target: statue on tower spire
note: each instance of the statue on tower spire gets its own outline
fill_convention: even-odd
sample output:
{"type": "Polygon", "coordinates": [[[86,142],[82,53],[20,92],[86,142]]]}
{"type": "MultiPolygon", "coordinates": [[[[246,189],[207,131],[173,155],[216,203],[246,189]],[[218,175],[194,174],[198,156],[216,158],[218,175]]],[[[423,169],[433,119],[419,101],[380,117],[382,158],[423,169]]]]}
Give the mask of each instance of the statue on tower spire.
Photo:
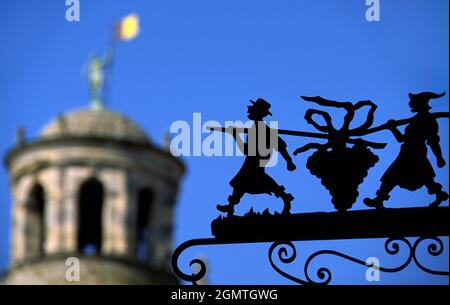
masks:
{"type": "Polygon", "coordinates": [[[91,55],[89,60],[83,70],[88,83],[89,92],[90,100],[90,105],[91,109],[96,110],[102,109],[104,105],[104,96],[105,86],[107,74],[107,68],[112,64],[113,60],[113,53],[110,49],[109,51],[107,51],[103,57],[100,56],[95,53],[91,55]]]}

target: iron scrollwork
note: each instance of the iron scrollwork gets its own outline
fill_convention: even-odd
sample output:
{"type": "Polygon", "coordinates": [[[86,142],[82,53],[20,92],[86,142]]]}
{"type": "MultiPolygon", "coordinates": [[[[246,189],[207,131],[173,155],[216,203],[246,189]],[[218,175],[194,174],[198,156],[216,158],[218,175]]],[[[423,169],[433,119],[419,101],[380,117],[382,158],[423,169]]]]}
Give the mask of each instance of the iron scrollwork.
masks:
{"type": "MultiPolygon", "coordinates": [[[[434,270],[424,266],[420,261],[417,254],[419,247],[426,242],[430,242],[426,248],[429,255],[437,257],[443,253],[444,249],[444,244],[440,238],[430,236],[417,238],[412,244],[407,238],[388,238],[385,242],[384,246],[386,253],[393,256],[399,254],[402,248],[406,249],[407,257],[399,266],[393,267],[389,267],[369,265],[365,261],[335,250],[322,250],[312,253],[306,260],[303,269],[304,279],[284,271],[276,262],[276,258],[282,263],[286,265],[294,263],[297,257],[297,249],[292,241],[281,241],[273,242],[270,247],[268,253],[269,262],[274,270],[282,276],[298,284],[307,285],[326,285],[330,283],[332,279],[332,273],[330,269],[326,267],[321,267],[316,270],[317,281],[311,275],[310,265],[317,257],[325,255],[333,255],[354,263],[367,267],[371,267],[382,272],[390,273],[394,273],[402,271],[414,261],[418,268],[427,273],[435,275],[446,276],[450,276],[450,271],[434,270]]],[[[209,245],[218,245],[225,244],[214,238],[201,238],[187,241],[180,245],[175,251],[172,257],[172,266],[175,274],[181,279],[194,285],[199,281],[203,279],[207,272],[207,268],[205,262],[200,259],[192,259],[189,264],[190,268],[197,264],[198,267],[196,271],[190,274],[183,272],[178,265],[180,256],[186,249],[196,246],[209,245]]]]}
{"type": "Polygon", "coordinates": [[[435,275],[450,276],[449,271],[443,271],[433,270],[426,267],[421,263],[417,257],[417,250],[419,245],[428,240],[432,242],[428,245],[427,250],[428,254],[432,256],[439,256],[443,253],[444,249],[443,243],[441,239],[437,237],[419,237],[415,242],[413,246],[413,258],[416,265],[423,271],[427,273],[435,275]]]}
{"type": "Polygon", "coordinates": [[[195,265],[199,266],[198,270],[194,273],[190,274],[185,273],[179,268],[178,263],[179,258],[182,252],[187,249],[194,246],[202,245],[215,244],[216,240],[213,238],[204,238],[200,239],[195,239],[189,240],[183,243],[179,246],[177,248],[174,252],[172,256],[172,267],[174,272],[179,278],[183,280],[191,283],[195,286],[206,274],[206,265],[204,261],[200,259],[194,259],[190,261],[189,266],[191,267],[195,265]]]}
{"type": "Polygon", "coordinates": [[[299,284],[308,285],[312,284],[325,285],[330,284],[332,277],[332,272],[327,267],[320,267],[316,273],[319,281],[313,280],[310,275],[310,264],[316,258],[323,255],[333,255],[363,266],[374,268],[382,272],[393,273],[399,272],[406,268],[413,260],[419,269],[427,273],[435,275],[448,276],[450,275],[449,271],[443,271],[433,270],[426,267],[419,261],[417,254],[418,247],[425,241],[431,241],[427,248],[428,254],[434,256],[438,256],[443,253],[444,247],[442,240],[437,237],[420,237],[412,244],[407,238],[390,238],[385,241],[385,251],[391,255],[396,255],[400,253],[400,243],[405,245],[408,250],[408,254],[406,260],[400,265],[396,267],[389,267],[367,265],[365,261],[359,259],[335,250],[320,250],[310,255],[306,260],[304,266],[304,270],[305,280],[297,277],[282,270],[274,261],[274,251],[278,248],[277,254],[278,260],[284,264],[290,264],[295,261],[297,253],[295,246],[291,241],[279,242],[274,242],[271,246],[268,253],[269,260],[272,267],[277,273],[290,280],[299,284]]]}

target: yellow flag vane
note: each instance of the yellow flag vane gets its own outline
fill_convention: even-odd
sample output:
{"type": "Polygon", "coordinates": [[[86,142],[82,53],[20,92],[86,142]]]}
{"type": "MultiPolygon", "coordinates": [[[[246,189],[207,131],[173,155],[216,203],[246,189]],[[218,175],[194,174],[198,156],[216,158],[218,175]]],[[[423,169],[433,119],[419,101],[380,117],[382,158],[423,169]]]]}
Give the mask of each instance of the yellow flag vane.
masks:
{"type": "Polygon", "coordinates": [[[125,41],[131,40],[138,36],[140,29],[139,20],[139,16],[136,14],[130,14],[126,16],[119,22],[118,23],[116,27],[116,39],[120,40],[125,41]]]}

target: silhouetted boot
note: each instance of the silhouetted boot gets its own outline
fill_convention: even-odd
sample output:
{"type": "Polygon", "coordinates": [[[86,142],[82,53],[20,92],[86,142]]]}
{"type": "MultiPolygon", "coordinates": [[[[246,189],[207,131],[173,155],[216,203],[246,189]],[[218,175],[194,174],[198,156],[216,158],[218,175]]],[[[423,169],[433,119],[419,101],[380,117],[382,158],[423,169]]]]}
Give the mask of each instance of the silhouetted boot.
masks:
{"type": "Polygon", "coordinates": [[[277,198],[281,197],[282,201],[283,199],[284,206],[282,212],[282,214],[287,215],[285,214],[290,214],[291,206],[291,201],[295,198],[290,194],[285,192],[285,187],[283,186],[279,186],[279,187],[274,193],[277,198]]]}
{"type": "Polygon", "coordinates": [[[284,187],[282,187],[283,193],[278,196],[276,195],[277,197],[281,197],[282,201],[283,199],[284,206],[282,212],[283,215],[290,214],[291,207],[291,203],[294,199],[294,198],[291,194],[287,193],[284,192],[284,187]]]}
{"type": "Polygon", "coordinates": [[[365,205],[369,207],[373,207],[377,209],[383,209],[385,208],[383,204],[384,201],[390,198],[390,196],[385,194],[381,194],[378,190],[377,192],[377,196],[376,197],[372,199],[368,198],[365,198],[363,201],[365,205]]]}
{"type": "Polygon", "coordinates": [[[235,205],[240,202],[239,201],[238,199],[232,196],[229,196],[228,198],[228,202],[230,202],[226,205],[222,205],[218,204],[216,207],[217,210],[224,213],[227,213],[227,216],[233,216],[234,214],[234,205],[235,205]]]}
{"type": "Polygon", "coordinates": [[[437,207],[443,202],[449,199],[449,194],[442,190],[442,185],[434,181],[431,181],[433,182],[427,184],[426,186],[430,195],[436,195],[435,201],[430,204],[429,203],[429,207],[437,207]]]}
{"type": "Polygon", "coordinates": [[[429,207],[437,207],[443,202],[448,200],[449,198],[449,194],[447,192],[441,191],[436,194],[436,198],[435,201],[430,204],[429,207]]]}
{"type": "Polygon", "coordinates": [[[224,213],[227,213],[227,216],[232,216],[234,213],[234,206],[229,204],[225,205],[220,205],[219,203],[216,207],[217,210],[224,213]]]}

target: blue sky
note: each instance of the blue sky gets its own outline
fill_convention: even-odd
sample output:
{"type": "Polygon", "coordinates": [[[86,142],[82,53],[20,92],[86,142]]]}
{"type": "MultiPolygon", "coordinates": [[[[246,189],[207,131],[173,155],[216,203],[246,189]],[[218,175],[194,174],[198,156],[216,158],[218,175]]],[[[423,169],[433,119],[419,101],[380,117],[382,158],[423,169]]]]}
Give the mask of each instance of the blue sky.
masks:
{"type": "MultiPolygon", "coordinates": [[[[408,92],[435,91],[448,91],[449,73],[448,0],[381,0],[381,21],[369,23],[365,19],[365,0],[286,0],[282,1],[256,0],[127,1],[111,0],[81,1],[81,22],[70,23],[65,20],[65,1],[17,1],[7,0],[0,3],[0,114],[1,124],[0,153],[4,153],[13,143],[16,125],[25,125],[29,137],[35,137],[43,125],[60,112],[87,106],[88,100],[86,85],[81,75],[81,68],[92,51],[103,52],[110,39],[112,23],[133,11],[141,16],[141,34],[137,39],[118,45],[109,108],[124,113],[139,123],[156,143],[161,143],[163,134],[174,120],[192,121],[192,112],[201,112],[203,120],[245,120],[247,100],[263,97],[272,103],[273,119],[279,121],[280,128],[314,131],[302,118],[308,106],[300,101],[300,95],[320,95],[331,99],[355,101],[369,99],[378,104],[375,124],[380,124],[391,118],[409,117],[408,92]]],[[[225,201],[231,191],[228,182],[240,168],[243,159],[238,157],[215,158],[184,157],[188,167],[176,212],[175,244],[194,238],[210,236],[210,221],[219,216],[214,206],[225,201]]],[[[272,270],[267,259],[268,244],[254,245],[234,245],[198,248],[188,251],[183,260],[199,255],[206,256],[210,267],[209,282],[216,284],[252,284],[289,283],[272,270]]],[[[292,212],[331,211],[330,197],[317,179],[309,174],[305,167],[308,154],[293,158],[299,168],[294,172],[287,172],[284,163],[267,171],[296,198],[292,212]]],[[[315,249],[332,248],[363,258],[377,255],[386,266],[395,266],[399,261],[383,252],[383,240],[309,242],[297,243],[299,258],[296,271],[302,270],[302,260],[315,249]]],[[[379,153],[380,161],[369,173],[354,209],[363,209],[362,198],[373,195],[379,185],[379,179],[399,151],[399,145],[387,131],[368,137],[372,140],[389,142],[387,148],[379,153]]],[[[6,171],[3,166],[0,170],[0,269],[5,268],[9,261],[10,196],[6,171]]],[[[365,269],[335,258],[324,257],[320,262],[333,270],[333,284],[365,283],[365,269]]],[[[381,274],[381,283],[449,283],[447,278],[427,275],[411,266],[401,274],[381,274]]],[[[396,189],[387,205],[393,207],[418,206],[430,202],[431,198],[424,189],[414,192],[396,189]]],[[[245,196],[237,209],[237,214],[243,214],[253,205],[256,211],[281,209],[280,200],[266,196],[245,196]]],[[[441,143],[445,159],[449,161],[448,120],[440,120],[441,143]]],[[[427,262],[432,266],[448,270],[448,247],[444,256],[427,262]]],[[[306,143],[306,139],[285,137],[290,152],[306,143]]],[[[436,171],[438,180],[448,190],[448,166],[436,171]]],[[[432,103],[434,111],[448,111],[448,96],[432,103]]]]}

